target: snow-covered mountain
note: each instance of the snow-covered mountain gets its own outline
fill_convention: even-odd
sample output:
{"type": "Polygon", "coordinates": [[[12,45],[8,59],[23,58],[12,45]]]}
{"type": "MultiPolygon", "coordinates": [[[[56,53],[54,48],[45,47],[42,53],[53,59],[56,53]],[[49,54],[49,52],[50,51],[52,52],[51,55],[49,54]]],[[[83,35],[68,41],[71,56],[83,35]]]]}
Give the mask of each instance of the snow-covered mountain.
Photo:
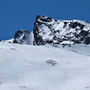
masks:
{"type": "Polygon", "coordinates": [[[31,44],[42,45],[51,44],[55,46],[57,45],[64,44],[90,44],[90,24],[84,21],[78,20],[57,20],[49,17],[43,16],[38,15],[36,18],[34,25],[34,28],[32,32],[28,30],[22,30],[24,29],[18,30],[15,34],[15,35],[13,39],[13,43],[22,44],[33,45],[31,44]]]}
{"type": "Polygon", "coordinates": [[[22,30],[18,30],[15,34],[13,38],[9,40],[1,40],[0,42],[5,42],[10,43],[14,44],[12,43],[19,44],[24,44],[29,45],[33,45],[34,40],[33,31],[26,30],[20,29],[22,30]]]}
{"type": "Polygon", "coordinates": [[[13,38],[9,40],[5,40],[0,42],[0,90],[90,90],[90,45],[85,45],[90,43],[90,24],[84,21],[76,20],[71,20],[73,21],[67,20],[55,20],[55,19],[43,16],[37,16],[34,27],[34,32],[31,32],[27,30],[22,30],[22,29],[16,32],[14,38],[13,38]],[[51,47],[54,45],[55,47],[51,47]]]}
{"type": "Polygon", "coordinates": [[[90,42],[90,24],[84,21],[76,20],[57,20],[49,17],[43,16],[38,15],[36,18],[36,20],[34,26],[34,38],[37,45],[44,45],[48,43],[49,44],[53,44],[51,43],[55,44],[59,44],[64,41],[70,41],[76,43],[84,43],[89,44],[90,42]]]}

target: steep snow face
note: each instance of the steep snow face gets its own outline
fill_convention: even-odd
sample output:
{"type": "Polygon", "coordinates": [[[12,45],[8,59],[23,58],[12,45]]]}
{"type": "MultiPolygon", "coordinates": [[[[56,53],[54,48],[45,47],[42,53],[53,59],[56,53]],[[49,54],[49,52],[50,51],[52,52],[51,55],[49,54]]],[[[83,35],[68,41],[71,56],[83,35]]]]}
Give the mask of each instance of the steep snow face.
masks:
{"type": "Polygon", "coordinates": [[[25,30],[21,30],[17,31],[14,37],[13,43],[23,44],[32,45],[33,45],[33,32],[32,32],[25,30]]]}
{"type": "Polygon", "coordinates": [[[45,46],[36,46],[28,45],[12,44],[5,42],[1,42],[0,45],[0,90],[90,90],[90,46],[80,45],[74,45],[69,48],[56,48],[48,46],[44,47],[45,46]]]}
{"type": "Polygon", "coordinates": [[[34,26],[34,39],[37,45],[43,45],[49,43],[49,44],[51,43],[55,44],[59,44],[63,41],[73,41],[75,43],[84,43],[89,44],[90,42],[90,24],[84,21],[76,20],[55,20],[55,19],[43,16],[37,16],[36,19],[34,26]]]}

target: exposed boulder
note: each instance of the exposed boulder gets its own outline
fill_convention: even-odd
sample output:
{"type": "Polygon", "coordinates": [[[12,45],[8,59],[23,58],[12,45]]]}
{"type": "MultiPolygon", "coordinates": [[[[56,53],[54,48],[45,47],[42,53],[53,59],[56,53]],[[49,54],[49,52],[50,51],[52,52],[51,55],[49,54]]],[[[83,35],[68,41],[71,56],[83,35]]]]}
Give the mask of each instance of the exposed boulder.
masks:
{"type": "Polygon", "coordinates": [[[33,43],[33,32],[32,32],[25,30],[20,30],[16,32],[14,38],[13,43],[22,44],[32,45],[33,43]]]}

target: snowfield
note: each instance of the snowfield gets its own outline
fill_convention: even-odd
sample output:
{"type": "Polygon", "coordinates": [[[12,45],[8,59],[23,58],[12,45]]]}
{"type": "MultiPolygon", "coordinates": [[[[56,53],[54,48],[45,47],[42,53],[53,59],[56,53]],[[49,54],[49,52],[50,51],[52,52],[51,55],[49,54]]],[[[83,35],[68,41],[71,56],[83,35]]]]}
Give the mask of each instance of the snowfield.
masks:
{"type": "Polygon", "coordinates": [[[12,44],[5,42],[1,42],[0,45],[0,90],[90,90],[90,46],[82,45],[72,45],[71,47],[67,47],[63,48],[61,47],[57,48],[49,46],[40,46],[24,45],[12,44]]]}

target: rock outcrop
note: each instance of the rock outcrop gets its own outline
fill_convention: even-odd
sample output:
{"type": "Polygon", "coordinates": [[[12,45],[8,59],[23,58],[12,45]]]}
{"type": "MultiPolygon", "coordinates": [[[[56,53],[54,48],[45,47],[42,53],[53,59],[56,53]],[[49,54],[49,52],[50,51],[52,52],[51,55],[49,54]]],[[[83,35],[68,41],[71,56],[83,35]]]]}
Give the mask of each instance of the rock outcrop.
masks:
{"type": "Polygon", "coordinates": [[[16,32],[14,38],[13,43],[22,44],[32,45],[33,43],[33,32],[32,32],[25,30],[20,30],[16,32]]]}
{"type": "Polygon", "coordinates": [[[75,43],[80,43],[78,44],[82,43],[86,43],[86,44],[88,43],[89,45],[90,41],[88,38],[87,40],[87,36],[89,39],[90,35],[90,24],[84,21],[76,20],[58,20],[48,17],[38,15],[36,18],[36,20],[34,24],[34,40],[37,45],[53,44],[59,44],[64,41],[69,41],[75,43]]]}

